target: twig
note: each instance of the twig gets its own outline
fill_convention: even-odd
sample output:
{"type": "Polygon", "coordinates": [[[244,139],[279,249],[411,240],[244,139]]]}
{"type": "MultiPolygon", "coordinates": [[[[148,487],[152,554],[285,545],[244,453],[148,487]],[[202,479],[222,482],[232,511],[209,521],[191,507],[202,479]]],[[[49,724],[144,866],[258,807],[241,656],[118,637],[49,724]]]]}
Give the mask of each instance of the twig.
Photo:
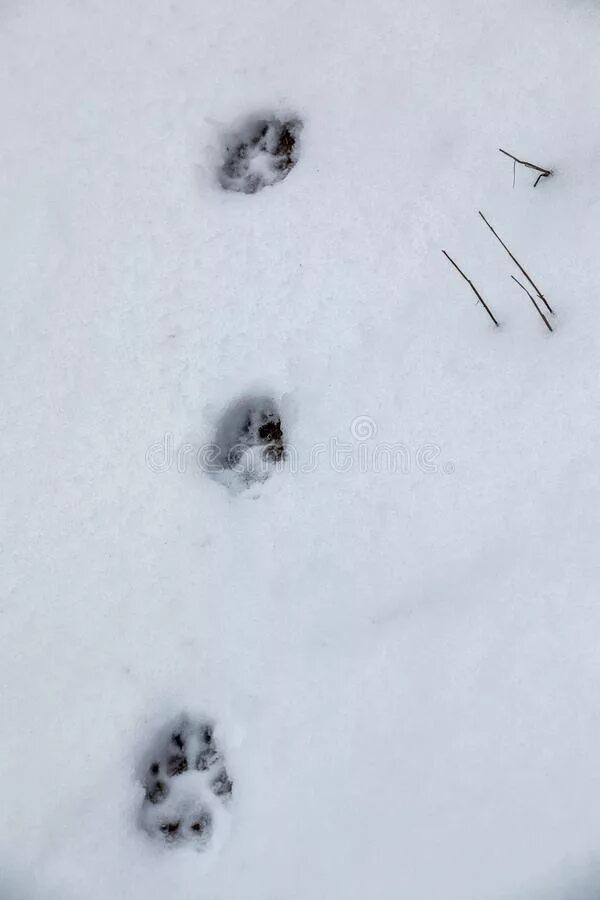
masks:
{"type": "Polygon", "coordinates": [[[511,277],[523,290],[528,295],[536,309],[538,313],[543,320],[546,326],[550,332],[554,332],[548,320],[538,305],[534,297],[524,285],[512,274],[511,277]]]}
{"type": "Polygon", "coordinates": [[[442,252],[453,266],[459,273],[462,277],[469,285],[481,303],[496,327],[499,327],[499,323],[493,314],[481,295],[472,282],[449,255],[444,249],[442,252]]]}
{"type": "Polygon", "coordinates": [[[538,296],[543,302],[550,313],[554,315],[554,311],[550,306],[548,302],[542,293],[522,266],[514,256],[485,217],[481,211],[478,212],[480,216],[516,265],[536,292],[538,296]]]}
{"type": "Polygon", "coordinates": [[[553,175],[553,171],[536,165],[518,158],[512,154],[499,147],[499,152],[500,152],[514,161],[513,168],[513,186],[514,188],[516,173],[516,165],[517,163],[540,173],[537,178],[533,186],[536,188],[541,178],[553,175]]]}

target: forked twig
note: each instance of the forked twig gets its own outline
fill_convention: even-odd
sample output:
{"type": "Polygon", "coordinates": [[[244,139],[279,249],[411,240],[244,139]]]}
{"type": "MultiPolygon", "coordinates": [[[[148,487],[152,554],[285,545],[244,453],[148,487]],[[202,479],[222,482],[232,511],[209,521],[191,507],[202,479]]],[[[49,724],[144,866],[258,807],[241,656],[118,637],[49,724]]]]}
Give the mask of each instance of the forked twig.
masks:
{"type": "Polygon", "coordinates": [[[490,309],[477,289],[472,282],[449,255],[445,250],[441,250],[452,265],[469,285],[481,303],[496,327],[499,327],[499,323],[490,309]]]}
{"type": "Polygon", "coordinates": [[[480,216],[502,246],[533,288],[539,297],[543,302],[550,313],[554,315],[554,311],[553,310],[544,296],[537,286],[500,237],[485,217],[481,211],[478,212],[480,216]]]}
{"type": "Polygon", "coordinates": [[[519,164],[525,167],[538,172],[539,174],[533,186],[536,188],[542,177],[549,177],[553,175],[553,171],[536,165],[524,160],[518,158],[512,154],[499,147],[499,152],[513,160],[513,186],[514,188],[516,175],[516,165],[519,164]]]}
{"type": "Polygon", "coordinates": [[[548,320],[538,305],[534,297],[524,285],[512,274],[511,277],[522,289],[528,295],[536,309],[538,313],[544,322],[549,331],[552,333],[553,329],[550,324],[548,320]]]}

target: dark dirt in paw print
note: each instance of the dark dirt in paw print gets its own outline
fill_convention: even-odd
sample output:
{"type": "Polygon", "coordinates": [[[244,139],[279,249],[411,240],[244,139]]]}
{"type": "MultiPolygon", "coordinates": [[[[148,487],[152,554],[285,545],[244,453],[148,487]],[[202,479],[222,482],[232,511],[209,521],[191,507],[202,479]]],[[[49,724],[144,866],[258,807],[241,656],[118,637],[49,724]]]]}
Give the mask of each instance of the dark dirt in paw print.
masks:
{"type": "Polygon", "coordinates": [[[274,400],[264,396],[252,396],[238,400],[227,409],[222,418],[215,437],[216,453],[214,473],[233,487],[246,487],[266,480],[279,463],[283,462],[286,452],[284,428],[279,410],[274,400]]]}
{"type": "Polygon", "coordinates": [[[299,159],[299,140],[302,124],[298,118],[281,119],[274,116],[248,119],[243,126],[226,137],[223,162],[219,174],[220,183],[225,190],[236,191],[251,194],[285,179],[299,159]]]}
{"type": "Polygon", "coordinates": [[[159,735],[144,766],[143,781],[145,795],[141,811],[141,825],[150,835],[159,838],[169,845],[186,843],[202,851],[208,848],[216,834],[223,832],[228,815],[228,807],[233,791],[233,782],[227,769],[222,749],[217,742],[212,723],[194,721],[182,716],[173,726],[159,735]]]}
{"type": "Polygon", "coordinates": [[[218,775],[213,781],[211,785],[213,792],[220,797],[227,797],[231,795],[233,786],[232,782],[225,768],[222,768],[218,775]]]}

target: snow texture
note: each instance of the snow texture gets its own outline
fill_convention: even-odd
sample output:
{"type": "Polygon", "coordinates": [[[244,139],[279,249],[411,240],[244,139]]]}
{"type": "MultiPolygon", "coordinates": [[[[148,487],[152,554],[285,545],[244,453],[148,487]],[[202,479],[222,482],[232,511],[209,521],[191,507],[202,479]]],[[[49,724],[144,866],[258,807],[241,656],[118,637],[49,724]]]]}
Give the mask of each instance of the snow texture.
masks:
{"type": "MultiPolygon", "coordinates": [[[[255,1],[133,0],[3,0],[0,4],[0,213],[2,270],[0,606],[0,895],[3,900],[593,900],[600,896],[600,476],[598,464],[600,124],[594,92],[600,80],[600,8],[596,0],[349,0],[255,1]],[[229,806],[213,798],[231,826],[226,841],[215,828],[206,853],[149,836],[143,827],[145,759],[156,735],[183,710],[192,722],[211,721],[234,784],[229,806]],[[199,449],[212,444],[232,399],[273,398],[281,418],[287,457],[273,476],[232,494],[197,463],[199,449]],[[251,196],[220,186],[224,138],[248,117],[285,120],[290,109],[303,124],[298,162],[284,180],[251,196]],[[511,275],[524,278],[478,215],[481,209],[555,309],[551,334],[511,275]],[[499,319],[497,329],[441,249],[455,258],[499,319]],[[504,157],[497,148],[554,171],[534,188],[532,173],[504,157]]],[[[173,778],[175,792],[187,784],[186,773],[173,778]]]]}

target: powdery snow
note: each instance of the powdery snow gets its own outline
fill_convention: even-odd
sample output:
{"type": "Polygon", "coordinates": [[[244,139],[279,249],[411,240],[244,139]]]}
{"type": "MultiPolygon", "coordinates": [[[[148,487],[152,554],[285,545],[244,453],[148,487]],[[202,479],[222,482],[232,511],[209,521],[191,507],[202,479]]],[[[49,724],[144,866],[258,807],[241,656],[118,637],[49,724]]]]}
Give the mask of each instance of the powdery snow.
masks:
{"type": "Polygon", "coordinates": [[[594,95],[600,76],[600,8],[590,0],[436,0],[193,2],[189,0],[5,0],[0,4],[2,255],[2,503],[0,896],[6,900],[395,900],[592,900],[600,895],[600,696],[598,331],[600,124],[594,95]],[[205,852],[161,845],[138,826],[144,792],[138,769],[158,731],[180,714],[216,722],[234,785],[229,839],[205,852]],[[197,464],[231,403],[243,395],[272,397],[281,414],[289,449],[286,466],[246,491],[233,493],[197,464]],[[285,180],[252,195],[221,190],[218,174],[224,137],[245,117],[290,114],[303,121],[298,161],[285,180]],[[509,274],[518,272],[476,214],[482,210],[558,311],[552,336],[509,274]],[[498,331],[440,250],[445,249],[465,269],[503,325],[498,331]],[[499,147],[556,172],[533,189],[531,174],[498,153],[499,147]]]}

